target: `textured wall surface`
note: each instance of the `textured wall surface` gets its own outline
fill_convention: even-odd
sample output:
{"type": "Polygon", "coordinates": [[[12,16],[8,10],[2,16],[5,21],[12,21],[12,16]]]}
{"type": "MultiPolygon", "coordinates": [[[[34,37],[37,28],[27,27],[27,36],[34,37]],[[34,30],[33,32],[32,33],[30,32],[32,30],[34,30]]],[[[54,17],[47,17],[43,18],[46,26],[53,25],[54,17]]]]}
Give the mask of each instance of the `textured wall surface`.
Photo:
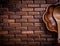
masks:
{"type": "Polygon", "coordinates": [[[55,4],[59,2],[60,0],[0,0],[0,45],[2,46],[2,45],[6,46],[4,45],[9,46],[52,46],[56,44],[57,40],[57,33],[48,31],[46,28],[46,27],[42,19],[42,17],[44,13],[46,10],[46,8],[52,4],[55,4]]]}

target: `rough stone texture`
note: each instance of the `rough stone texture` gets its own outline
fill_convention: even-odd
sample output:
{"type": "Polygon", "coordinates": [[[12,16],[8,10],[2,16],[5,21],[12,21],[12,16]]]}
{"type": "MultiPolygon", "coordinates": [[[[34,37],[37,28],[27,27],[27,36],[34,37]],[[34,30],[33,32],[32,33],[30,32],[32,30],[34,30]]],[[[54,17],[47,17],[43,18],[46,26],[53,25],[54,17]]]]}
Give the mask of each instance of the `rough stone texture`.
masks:
{"type": "Polygon", "coordinates": [[[51,46],[56,45],[57,39],[57,33],[48,31],[46,28],[46,27],[42,19],[42,17],[44,13],[46,10],[46,8],[52,4],[58,3],[60,0],[0,0],[0,45],[3,46],[51,46]]]}

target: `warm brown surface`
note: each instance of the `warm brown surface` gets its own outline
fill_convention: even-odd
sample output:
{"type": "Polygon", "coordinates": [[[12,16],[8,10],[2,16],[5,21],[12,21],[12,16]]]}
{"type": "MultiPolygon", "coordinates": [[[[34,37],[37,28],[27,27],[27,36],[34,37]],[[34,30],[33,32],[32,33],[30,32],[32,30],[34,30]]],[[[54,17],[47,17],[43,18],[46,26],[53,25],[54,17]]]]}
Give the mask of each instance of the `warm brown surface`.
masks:
{"type": "Polygon", "coordinates": [[[54,9],[53,16],[57,23],[58,33],[58,43],[60,43],[60,5],[58,6],[54,9]]]}
{"type": "Polygon", "coordinates": [[[48,30],[53,32],[57,32],[57,30],[56,23],[53,17],[53,11],[55,7],[55,5],[50,5],[52,6],[49,6],[46,12],[43,16],[43,20],[46,25],[46,26],[48,30]]]}
{"type": "Polygon", "coordinates": [[[59,1],[57,0],[8,0],[10,1],[6,0],[1,0],[4,2],[0,2],[0,46],[3,46],[1,45],[6,46],[50,46],[55,45],[57,38],[57,33],[55,32],[51,32],[48,30],[47,30],[45,25],[42,19],[43,14],[45,13],[48,6],[52,4],[54,4],[60,2],[60,0],[59,1]]]}

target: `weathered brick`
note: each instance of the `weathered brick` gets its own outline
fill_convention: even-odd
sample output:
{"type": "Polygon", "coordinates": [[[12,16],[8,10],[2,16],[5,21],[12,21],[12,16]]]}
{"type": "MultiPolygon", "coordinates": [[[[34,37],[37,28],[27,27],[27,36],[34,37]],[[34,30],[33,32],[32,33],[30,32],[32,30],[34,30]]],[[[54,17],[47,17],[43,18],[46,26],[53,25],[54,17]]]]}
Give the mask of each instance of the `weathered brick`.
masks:
{"type": "Polygon", "coordinates": [[[8,35],[6,34],[4,34],[3,37],[6,39],[10,38],[8,33],[8,35]]]}
{"type": "Polygon", "coordinates": [[[3,23],[14,23],[16,21],[13,19],[3,19],[3,23]]]}
{"type": "Polygon", "coordinates": [[[22,11],[33,11],[33,8],[22,8],[22,11]]]}
{"type": "Polygon", "coordinates": [[[22,34],[33,34],[33,31],[22,31],[22,34]]]}
{"type": "Polygon", "coordinates": [[[47,7],[51,5],[52,4],[41,4],[41,7],[47,7]]]}
{"type": "Polygon", "coordinates": [[[3,2],[3,5],[0,5],[1,6],[0,11],[0,32],[1,30],[0,35],[0,39],[1,37],[0,42],[1,43],[8,46],[20,46],[18,45],[23,46],[49,46],[47,45],[53,46],[51,45],[55,43],[55,39],[58,39],[56,38],[55,37],[55,32],[53,36],[53,34],[49,34],[51,33],[47,31],[48,32],[44,32],[47,30],[46,29],[44,25],[42,20],[42,16],[44,13],[46,8],[52,4],[50,3],[55,3],[58,1],[56,0],[50,0],[46,1],[48,0],[15,0],[9,1],[11,0],[7,1],[4,0],[4,1],[0,2],[2,3],[3,2]],[[10,2],[6,4],[5,5],[6,2],[10,2]],[[50,1],[51,2],[47,2],[49,1],[50,1]],[[47,4],[48,3],[50,4],[47,4]]]}
{"type": "Polygon", "coordinates": [[[3,19],[0,19],[0,23],[4,22],[3,21],[3,19]]]}
{"type": "Polygon", "coordinates": [[[46,2],[45,0],[34,0],[34,3],[43,4],[47,3],[46,2]]]}
{"type": "Polygon", "coordinates": [[[7,34],[9,35],[6,34],[2,36],[4,36],[4,38],[14,38],[14,34],[7,34]]]}
{"type": "Polygon", "coordinates": [[[37,38],[33,39],[37,42],[40,41],[38,42],[46,41],[46,38],[37,38]]]}
{"type": "Polygon", "coordinates": [[[39,19],[28,19],[28,22],[39,22],[39,19]]]}
{"type": "Polygon", "coordinates": [[[49,2],[50,4],[57,3],[59,1],[57,0],[46,0],[48,5],[49,2]]]}
{"type": "Polygon", "coordinates": [[[41,26],[41,23],[34,23],[34,26],[41,26]]]}
{"type": "Polygon", "coordinates": [[[0,19],[5,19],[6,18],[7,20],[8,16],[9,15],[0,15],[0,19]]]}
{"type": "Polygon", "coordinates": [[[31,0],[25,0],[21,2],[25,4],[30,4],[34,2],[31,0]]]}
{"type": "Polygon", "coordinates": [[[32,27],[28,27],[28,30],[36,30],[40,31],[41,30],[40,27],[30,26],[32,27]]]}
{"type": "Polygon", "coordinates": [[[0,8],[0,12],[7,12],[8,10],[8,8],[0,8]]]}
{"type": "Polygon", "coordinates": [[[25,22],[27,22],[27,19],[16,19],[16,23],[25,22]]]}
{"type": "Polygon", "coordinates": [[[0,31],[2,31],[2,27],[0,25],[0,31]]]}
{"type": "Polygon", "coordinates": [[[16,6],[18,8],[26,8],[27,6],[27,4],[23,4],[17,3],[16,6]]]}
{"type": "Polygon", "coordinates": [[[20,42],[22,40],[19,38],[12,38],[10,39],[9,40],[9,41],[16,42],[20,42]]]}
{"type": "Polygon", "coordinates": [[[42,16],[40,15],[34,15],[34,18],[37,19],[41,19],[42,16]]]}
{"type": "Polygon", "coordinates": [[[21,31],[26,30],[27,30],[27,27],[16,27],[16,30],[23,30],[21,31]]]}
{"type": "Polygon", "coordinates": [[[16,7],[12,7],[12,8],[7,9],[12,12],[17,12],[21,11],[21,9],[16,7]]]}
{"type": "Polygon", "coordinates": [[[39,15],[41,13],[37,12],[28,12],[29,15],[39,15]]]}
{"type": "Polygon", "coordinates": [[[19,30],[13,30],[9,31],[9,34],[20,34],[22,32],[19,30]]]}
{"type": "Polygon", "coordinates": [[[16,15],[27,15],[27,12],[21,12],[23,11],[19,12],[16,12],[16,15]]]}
{"type": "Polygon", "coordinates": [[[13,0],[9,2],[12,4],[21,3],[21,0],[17,1],[19,0],[13,0]]]}
{"type": "Polygon", "coordinates": [[[7,30],[11,31],[9,30],[15,30],[15,27],[11,26],[13,27],[5,26],[3,26],[2,32],[3,31],[7,31],[5,30],[9,31],[7,30]]]}
{"type": "Polygon", "coordinates": [[[3,26],[8,26],[8,23],[0,23],[1,28],[3,26]]]}
{"type": "Polygon", "coordinates": [[[3,34],[1,35],[8,34],[8,31],[2,31],[1,30],[0,35],[3,34]]]}
{"type": "Polygon", "coordinates": [[[37,4],[28,4],[28,7],[39,7],[41,5],[37,4]]]}
{"type": "Polygon", "coordinates": [[[34,11],[44,11],[46,9],[44,8],[35,8],[34,11]]]}
{"type": "Polygon", "coordinates": [[[34,17],[32,16],[22,16],[22,19],[28,19],[26,18],[31,19],[34,17]]]}
{"type": "Polygon", "coordinates": [[[16,38],[27,38],[27,35],[23,34],[16,34],[16,38]]]}
{"type": "Polygon", "coordinates": [[[7,15],[15,15],[15,12],[5,12],[2,14],[7,15]]]}
{"type": "Polygon", "coordinates": [[[4,44],[10,46],[8,45],[13,45],[14,46],[15,43],[11,41],[7,42],[4,42],[4,44]]]}
{"type": "Polygon", "coordinates": [[[53,36],[49,35],[44,34],[46,35],[42,34],[41,37],[46,37],[51,38],[53,36]]]}
{"type": "Polygon", "coordinates": [[[22,38],[22,42],[23,41],[33,42],[34,41],[33,38],[22,38]]]}
{"type": "Polygon", "coordinates": [[[33,26],[33,23],[22,23],[22,26],[33,26]]]}
{"type": "Polygon", "coordinates": [[[21,25],[21,23],[10,23],[9,26],[14,27],[20,27],[21,25]]]}
{"type": "Polygon", "coordinates": [[[54,41],[54,39],[52,38],[47,38],[47,41],[54,41]]]}
{"type": "Polygon", "coordinates": [[[28,42],[29,46],[30,45],[38,46],[37,45],[39,46],[40,44],[40,42],[28,42]]]}
{"type": "Polygon", "coordinates": [[[34,31],[35,34],[44,34],[44,31],[34,31]]]}
{"type": "MultiPolygon", "coordinates": [[[[5,36],[3,40],[4,42],[8,42],[9,41],[7,37],[6,39],[5,36]]],[[[2,40],[1,38],[0,40],[2,40]]]]}
{"type": "Polygon", "coordinates": [[[30,34],[29,33],[28,38],[40,38],[40,34],[30,34]]]}
{"type": "Polygon", "coordinates": [[[19,45],[24,46],[22,45],[27,45],[27,44],[26,40],[25,42],[16,42],[16,46],[19,45]]]}
{"type": "Polygon", "coordinates": [[[10,17],[8,18],[13,19],[20,19],[22,17],[18,15],[10,15],[10,17]]]}

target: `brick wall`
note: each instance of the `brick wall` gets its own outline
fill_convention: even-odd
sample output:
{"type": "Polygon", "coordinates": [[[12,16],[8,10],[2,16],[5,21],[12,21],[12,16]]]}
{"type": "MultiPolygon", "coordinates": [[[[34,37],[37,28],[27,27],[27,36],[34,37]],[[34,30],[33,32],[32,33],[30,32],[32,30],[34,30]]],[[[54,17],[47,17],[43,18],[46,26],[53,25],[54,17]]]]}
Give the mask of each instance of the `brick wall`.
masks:
{"type": "Polygon", "coordinates": [[[0,45],[2,46],[2,45],[6,46],[4,45],[9,46],[9,45],[12,46],[48,46],[48,45],[52,46],[56,43],[57,39],[57,33],[48,31],[46,28],[46,27],[42,19],[42,17],[44,13],[46,10],[46,8],[52,4],[58,3],[60,0],[0,0],[0,45]]]}

